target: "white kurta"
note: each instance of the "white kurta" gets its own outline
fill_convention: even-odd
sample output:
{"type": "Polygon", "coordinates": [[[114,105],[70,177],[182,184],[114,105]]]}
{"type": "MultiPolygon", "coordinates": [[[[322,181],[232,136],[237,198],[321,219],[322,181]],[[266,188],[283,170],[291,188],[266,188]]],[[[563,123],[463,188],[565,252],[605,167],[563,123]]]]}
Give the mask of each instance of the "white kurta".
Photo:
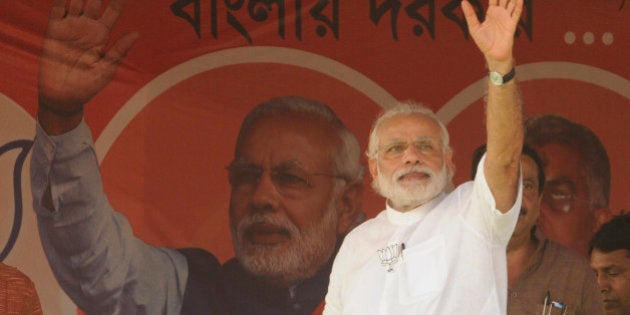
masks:
{"type": "Polygon", "coordinates": [[[506,247],[514,228],[521,205],[521,184],[517,200],[511,209],[504,214],[496,209],[494,200],[483,174],[484,157],[479,165],[478,175],[474,182],[465,183],[449,194],[442,194],[427,204],[405,213],[400,212],[388,207],[377,216],[356,228],[346,237],[333,265],[324,314],[380,314],[384,315],[399,314],[506,314],[507,292],[506,247]],[[396,256],[396,248],[403,248],[400,255],[396,256]],[[383,261],[393,255],[398,259],[388,259],[389,264],[383,261]],[[390,251],[378,252],[389,246],[390,251]]]}

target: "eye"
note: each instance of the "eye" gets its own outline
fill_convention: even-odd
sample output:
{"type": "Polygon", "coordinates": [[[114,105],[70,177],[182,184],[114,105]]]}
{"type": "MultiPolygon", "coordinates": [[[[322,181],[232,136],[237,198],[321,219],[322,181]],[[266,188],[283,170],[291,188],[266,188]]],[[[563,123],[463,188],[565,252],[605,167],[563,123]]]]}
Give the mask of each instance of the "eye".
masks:
{"type": "Polygon", "coordinates": [[[240,186],[254,184],[258,182],[261,176],[262,172],[260,168],[253,166],[228,166],[229,177],[229,181],[232,186],[240,186]]]}
{"type": "Polygon", "coordinates": [[[607,272],[606,270],[606,275],[610,277],[614,277],[619,275],[619,271],[617,270],[608,270],[607,272]]]}
{"type": "Polygon", "coordinates": [[[389,153],[399,153],[404,151],[406,146],[407,145],[405,145],[401,143],[396,143],[398,144],[393,144],[387,147],[386,152],[389,153]]]}
{"type": "Polygon", "coordinates": [[[308,186],[308,180],[306,176],[295,172],[285,171],[278,171],[272,173],[272,179],[276,185],[281,187],[292,188],[303,188],[308,186]]]}
{"type": "Polygon", "coordinates": [[[435,140],[430,138],[425,138],[427,139],[421,139],[413,143],[414,149],[419,152],[430,153],[435,152],[439,145],[439,144],[440,143],[435,140]]]}
{"type": "Polygon", "coordinates": [[[533,184],[534,183],[528,182],[530,181],[526,181],[523,183],[523,187],[524,189],[530,191],[528,190],[533,190],[535,188],[533,184]]]}

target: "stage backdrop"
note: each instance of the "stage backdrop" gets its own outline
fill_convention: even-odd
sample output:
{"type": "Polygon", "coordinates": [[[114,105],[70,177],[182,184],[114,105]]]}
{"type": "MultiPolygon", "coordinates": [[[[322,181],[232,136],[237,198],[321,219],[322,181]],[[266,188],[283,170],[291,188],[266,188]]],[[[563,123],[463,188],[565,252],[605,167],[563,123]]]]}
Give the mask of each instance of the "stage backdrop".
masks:
{"type": "MultiPolygon", "coordinates": [[[[455,153],[456,185],[468,178],[472,150],[484,141],[483,97],[486,74],[483,59],[467,33],[458,0],[283,1],[129,0],[112,34],[114,39],[129,31],[138,31],[141,37],[121,66],[112,83],[88,105],[86,119],[93,131],[109,201],[129,218],[138,237],[158,245],[178,247],[199,246],[216,254],[223,261],[233,256],[227,218],[229,188],[225,168],[231,160],[238,126],[248,110],[265,99],[282,95],[301,95],[330,104],[366,147],[369,128],[376,114],[397,99],[413,99],[433,108],[448,125],[455,153]]],[[[623,0],[585,0],[581,1],[526,1],[515,44],[516,72],[521,86],[526,115],[548,113],[561,114],[594,130],[607,148],[612,167],[612,210],[630,207],[629,183],[630,95],[630,4],[623,0]]],[[[28,168],[37,107],[37,67],[50,4],[42,0],[0,1],[0,240],[3,261],[24,271],[35,281],[46,314],[73,314],[77,310],[55,283],[41,248],[32,207],[28,168]]],[[[384,201],[367,188],[363,209],[370,218],[384,207],[384,201]]],[[[472,4],[482,12],[486,1],[472,0],[472,4]]]]}

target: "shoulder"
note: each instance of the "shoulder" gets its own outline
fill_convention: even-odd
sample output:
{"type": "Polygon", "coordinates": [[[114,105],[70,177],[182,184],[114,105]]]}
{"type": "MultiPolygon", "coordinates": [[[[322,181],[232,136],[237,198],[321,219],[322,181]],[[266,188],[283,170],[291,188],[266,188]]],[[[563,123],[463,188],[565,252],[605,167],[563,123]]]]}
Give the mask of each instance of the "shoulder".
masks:
{"type": "Polygon", "coordinates": [[[552,255],[555,260],[568,261],[574,261],[578,263],[588,263],[586,258],[581,256],[572,250],[549,239],[544,240],[545,251],[545,255],[552,255]]]}
{"type": "Polygon", "coordinates": [[[368,220],[356,227],[345,236],[336,257],[335,261],[355,260],[359,257],[367,253],[372,253],[372,250],[376,244],[380,244],[385,236],[389,239],[391,229],[389,228],[391,225],[387,218],[386,210],[384,210],[375,217],[368,220]]]}
{"type": "Polygon", "coordinates": [[[603,306],[599,288],[594,274],[590,267],[587,259],[572,250],[550,240],[545,240],[542,264],[551,264],[552,268],[549,270],[552,280],[557,286],[564,284],[559,290],[564,292],[566,302],[575,304],[577,308],[581,309],[583,314],[603,314],[601,311],[603,306]]]}
{"type": "Polygon", "coordinates": [[[188,269],[188,285],[192,281],[199,279],[203,282],[210,281],[216,281],[221,267],[219,260],[211,253],[201,248],[182,248],[176,250],[186,258],[188,269]]]}
{"type": "Polygon", "coordinates": [[[484,198],[483,189],[479,189],[479,183],[471,181],[467,181],[459,185],[455,189],[450,192],[446,193],[445,196],[439,204],[438,207],[445,208],[454,208],[460,211],[468,207],[473,204],[479,207],[483,201],[488,198],[484,198]]]}
{"type": "MultiPolygon", "coordinates": [[[[0,263],[0,285],[2,297],[16,306],[18,305],[27,304],[33,307],[33,311],[39,310],[41,306],[40,305],[38,294],[35,288],[35,285],[31,279],[25,274],[19,270],[17,268],[0,263]]],[[[36,314],[37,312],[32,313],[36,314]]]]}
{"type": "Polygon", "coordinates": [[[185,256],[187,260],[189,265],[199,263],[206,265],[215,266],[219,266],[220,264],[217,258],[211,253],[203,249],[199,248],[182,248],[177,250],[178,252],[185,256]]]}
{"type": "Polygon", "coordinates": [[[574,272],[578,271],[590,274],[592,273],[587,259],[581,256],[572,250],[561,245],[553,241],[545,239],[544,242],[543,261],[546,263],[554,264],[559,266],[559,268],[565,268],[574,272]]]}
{"type": "Polygon", "coordinates": [[[376,216],[365,221],[353,229],[345,236],[344,241],[352,242],[355,239],[364,239],[370,235],[374,235],[375,232],[385,224],[387,224],[387,217],[386,210],[383,210],[376,216]]]}
{"type": "Polygon", "coordinates": [[[0,281],[3,283],[17,283],[21,284],[25,286],[32,286],[33,284],[29,277],[16,268],[5,264],[0,262],[0,281]]]}
{"type": "Polygon", "coordinates": [[[217,258],[211,253],[205,250],[198,248],[184,248],[176,250],[186,257],[188,268],[188,274],[182,304],[181,314],[224,313],[224,307],[222,303],[223,296],[221,290],[223,283],[221,276],[221,267],[217,258]]]}
{"type": "Polygon", "coordinates": [[[452,192],[448,193],[444,201],[449,200],[457,200],[470,197],[475,187],[475,182],[471,181],[468,181],[461,184],[455,188],[452,192]]]}

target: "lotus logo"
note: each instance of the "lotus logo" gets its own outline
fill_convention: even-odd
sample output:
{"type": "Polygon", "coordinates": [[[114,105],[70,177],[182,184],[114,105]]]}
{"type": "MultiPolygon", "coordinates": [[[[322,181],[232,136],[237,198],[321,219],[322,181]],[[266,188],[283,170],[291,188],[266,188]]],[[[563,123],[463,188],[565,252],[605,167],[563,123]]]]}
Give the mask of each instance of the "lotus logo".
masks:
{"type": "Polygon", "coordinates": [[[387,246],[387,247],[377,250],[381,263],[381,265],[387,267],[387,272],[394,272],[393,266],[402,258],[402,252],[405,248],[404,243],[396,243],[387,246]]]}

